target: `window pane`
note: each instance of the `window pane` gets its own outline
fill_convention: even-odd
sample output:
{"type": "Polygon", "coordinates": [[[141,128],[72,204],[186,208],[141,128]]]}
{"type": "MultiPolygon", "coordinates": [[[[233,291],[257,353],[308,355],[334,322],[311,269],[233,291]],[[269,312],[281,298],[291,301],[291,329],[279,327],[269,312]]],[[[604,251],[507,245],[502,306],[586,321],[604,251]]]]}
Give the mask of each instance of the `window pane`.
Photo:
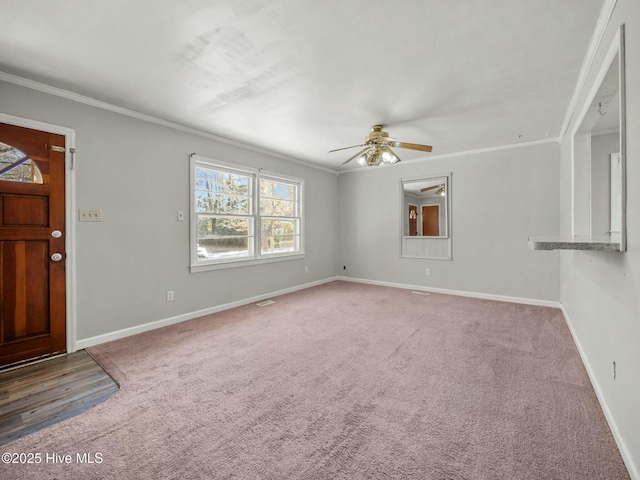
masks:
{"type": "Polygon", "coordinates": [[[261,226],[262,235],[261,240],[261,251],[263,254],[272,253],[278,253],[298,251],[298,220],[284,220],[262,219],[261,226]]]}
{"type": "Polygon", "coordinates": [[[246,218],[206,216],[198,215],[198,238],[212,238],[220,236],[249,236],[250,220],[246,218]]]}
{"type": "Polygon", "coordinates": [[[260,179],[260,194],[261,198],[295,201],[297,200],[296,189],[297,191],[297,185],[282,183],[270,180],[260,179]]]}
{"type": "Polygon", "coordinates": [[[0,142],[0,180],[30,183],[34,183],[43,184],[43,177],[35,162],[31,160],[28,156],[21,151],[9,145],[0,142]]]}
{"type": "Polygon", "coordinates": [[[195,188],[198,190],[203,190],[218,193],[226,193],[248,195],[250,190],[250,177],[245,175],[236,174],[217,170],[209,169],[197,166],[195,169],[195,188]]]}
{"type": "Polygon", "coordinates": [[[250,212],[250,202],[248,196],[229,194],[220,194],[207,191],[196,190],[196,213],[203,213],[234,214],[248,215],[250,212]]]}
{"type": "Polygon", "coordinates": [[[262,254],[281,253],[294,252],[299,250],[298,243],[298,235],[273,235],[271,236],[262,236],[262,248],[261,250],[262,254]]]}
{"type": "Polygon", "coordinates": [[[253,254],[253,237],[251,233],[250,220],[246,218],[206,216],[198,216],[198,231],[197,244],[198,242],[197,255],[199,260],[226,257],[245,256],[253,254]]]}
{"type": "Polygon", "coordinates": [[[262,219],[261,226],[262,224],[262,231],[263,235],[284,235],[298,233],[297,228],[298,220],[290,220],[262,219]]]}
{"type": "Polygon", "coordinates": [[[253,241],[253,237],[229,237],[227,238],[221,238],[200,240],[200,244],[198,247],[198,260],[206,260],[222,258],[240,257],[253,255],[251,246],[253,241]]]}
{"type": "Polygon", "coordinates": [[[293,217],[297,216],[297,203],[289,201],[277,199],[266,199],[263,197],[260,198],[260,214],[264,216],[272,216],[293,217]]]}

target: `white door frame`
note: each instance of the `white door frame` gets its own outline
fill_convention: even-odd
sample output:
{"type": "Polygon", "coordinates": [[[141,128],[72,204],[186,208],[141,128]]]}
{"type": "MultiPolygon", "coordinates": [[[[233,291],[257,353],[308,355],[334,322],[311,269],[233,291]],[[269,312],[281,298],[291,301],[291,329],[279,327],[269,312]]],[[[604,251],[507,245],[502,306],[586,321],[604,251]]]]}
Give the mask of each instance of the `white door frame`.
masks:
{"type": "Polygon", "coordinates": [[[76,351],[76,273],[75,250],[76,239],[75,218],[76,205],[75,190],[75,172],[73,165],[75,146],[75,130],[70,128],[0,113],[0,123],[8,124],[42,131],[65,136],[65,237],[66,259],[65,271],[66,281],[66,345],[67,353],[72,353],[76,351]]]}

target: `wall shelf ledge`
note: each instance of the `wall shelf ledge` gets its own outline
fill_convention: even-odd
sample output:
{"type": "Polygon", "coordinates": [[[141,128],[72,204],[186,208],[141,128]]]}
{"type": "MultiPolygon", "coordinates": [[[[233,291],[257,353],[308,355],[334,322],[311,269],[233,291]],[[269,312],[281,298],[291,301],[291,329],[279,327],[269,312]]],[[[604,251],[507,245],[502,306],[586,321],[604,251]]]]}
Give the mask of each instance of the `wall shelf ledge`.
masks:
{"type": "Polygon", "coordinates": [[[531,250],[577,250],[600,251],[620,251],[621,244],[619,239],[614,236],[583,236],[579,237],[543,236],[531,236],[528,240],[528,245],[531,250]]]}

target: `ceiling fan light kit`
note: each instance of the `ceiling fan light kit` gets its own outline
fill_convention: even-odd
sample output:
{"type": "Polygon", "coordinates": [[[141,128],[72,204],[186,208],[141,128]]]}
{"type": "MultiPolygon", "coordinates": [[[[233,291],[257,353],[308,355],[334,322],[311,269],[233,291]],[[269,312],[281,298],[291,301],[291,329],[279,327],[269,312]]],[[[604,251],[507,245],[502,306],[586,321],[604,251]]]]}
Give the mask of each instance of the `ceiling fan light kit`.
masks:
{"type": "Polygon", "coordinates": [[[378,166],[384,163],[389,164],[399,163],[400,159],[393,151],[387,147],[381,147],[376,145],[369,149],[365,153],[359,154],[355,162],[362,166],[378,166]]]}
{"type": "Polygon", "coordinates": [[[344,165],[354,160],[361,166],[379,166],[383,164],[394,164],[402,160],[389,147],[393,147],[416,150],[427,152],[432,152],[432,147],[428,145],[415,144],[397,141],[395,138],[390,137],[388,133],[382,130],[383,125],[374,125],[371,129],[369,134],[365,138],[365,143],[358,145],[332,150],[328,153],[364,146],[365,148],[341,164],[344,165]]]}

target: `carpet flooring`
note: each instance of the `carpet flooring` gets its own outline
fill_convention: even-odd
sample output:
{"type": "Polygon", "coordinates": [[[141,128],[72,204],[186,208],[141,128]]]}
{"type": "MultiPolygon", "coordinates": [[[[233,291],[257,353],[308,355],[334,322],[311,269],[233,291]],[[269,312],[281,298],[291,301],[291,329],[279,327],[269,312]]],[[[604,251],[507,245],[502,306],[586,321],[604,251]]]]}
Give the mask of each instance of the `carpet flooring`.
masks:
{"type": "Polygon", "coordinates": [[[120,385],[119,393],[86,413],[0,448],[1,453],[41,454],[40,464],[0,464],[0,478],[43,479],[443,479],[615,479],[629,478],[562,315],[557,309],[435,294],[415,295],[406,290],[342,282],[335,282],[274,298],[276,303],[266,307],[246,306],[90,348],[90,353],[120,385]],[[68,464],[45,454],[70,455],[68,464]]]}

